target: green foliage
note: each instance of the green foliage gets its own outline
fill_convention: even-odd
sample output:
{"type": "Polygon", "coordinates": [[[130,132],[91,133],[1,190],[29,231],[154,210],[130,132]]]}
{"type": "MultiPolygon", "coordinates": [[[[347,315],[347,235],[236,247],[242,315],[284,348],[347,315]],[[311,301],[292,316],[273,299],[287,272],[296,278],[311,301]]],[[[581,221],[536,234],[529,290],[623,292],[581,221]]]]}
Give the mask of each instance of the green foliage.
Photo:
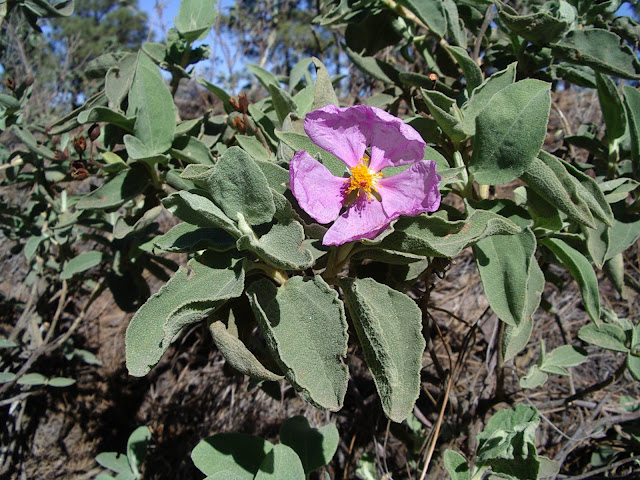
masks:
{"type": "Polygon", "coordinates": [[[304,480],[309,473],[327,464],[333,456],[338,444],[338,432],[333,423],[317,429],[310,427],[308,421],[303,417],[294,417],[285,421],[281,426],[280,437],[281,443],[274,444],[256,436],[236,433],[220,433],[200,441],[192,451],[191,457],[197,468],[210,478],[249,480],[256,479],[304,480]]]}
{"type": "MultiPolygon", "coordinates": [[[[111,452],[105,452],[101,453],[96,456],[96,462],[101,466],[118,474],[117,479],[134,480],[143,478],[142,473],[140,469],[143,464],[146,457],[148,444],[151,439],[151,432],[149,428],[145,426],[141,426],[132,432],[128,439],[127,444],[126,454],[111,452]]],[[[103,473],[97,476],[96,479],[102,479],[113,478],[103,473]]]]}

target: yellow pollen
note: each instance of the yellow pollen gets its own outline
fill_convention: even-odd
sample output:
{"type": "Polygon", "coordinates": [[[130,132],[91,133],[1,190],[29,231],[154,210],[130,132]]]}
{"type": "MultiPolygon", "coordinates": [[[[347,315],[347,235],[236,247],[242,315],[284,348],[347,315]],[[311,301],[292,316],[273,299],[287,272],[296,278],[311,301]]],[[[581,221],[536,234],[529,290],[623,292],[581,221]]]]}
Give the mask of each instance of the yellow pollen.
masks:
{"type": "Polygon", "coordinates": [[[347,195],[353,191],[357,191],[359,196],[361,190],[367,194],[369,200],[372,200],[372,190],[377,190],[378,179],[382,177],[382,173],[374,172],[367,167],[368,159],[363,158],[358,164],[350,169],[351,171],[350,183],[346,191],[347,195]]]}

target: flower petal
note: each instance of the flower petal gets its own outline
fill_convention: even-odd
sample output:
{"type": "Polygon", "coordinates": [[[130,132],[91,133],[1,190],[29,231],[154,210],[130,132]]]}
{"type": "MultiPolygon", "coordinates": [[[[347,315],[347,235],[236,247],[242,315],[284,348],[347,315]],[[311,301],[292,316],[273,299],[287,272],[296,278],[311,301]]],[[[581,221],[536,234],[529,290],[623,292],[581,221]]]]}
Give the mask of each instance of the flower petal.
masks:
{"type": "Polygon", "coordinates": [[[326,167],[312,157],[305,151],[297,151],[290,162],[290,187],[301,208],[318,222],[323,224],[331,222],[338,216],[343,205],[348,179],[334,176],[326,167]]]}
{"type": "Polygon", "coordinates": [[[364,155],[371,129],[371,118],[366,106],[360,105],[352,107],[340,108],[333,105],[328,105],[307,114],[304,123],[304,129],[312,141],[317,145],[333,154],[350,167],[357,165],[364,155]]]}
{"type": "Polygon", "coordinates": [[[388,227],[393,218],[389,218],[384,211],[381,202],[375,199],[368,199],[366,194],[361,194],[356,200],[334,223],[326,233],[322,241],[323,245],[340,245],[349,242],[365,238],[370,239],[374,238],[388,227]]]}
{"type": "Polygon", "coordinates": [[[371,148],[371,159],[369,168],[377,172],[387,167],[405,165],[423,160],[426,145],[419,133],[412,127],[396,117],[376,107],[367,107],[370,111],[372,129],[368,137],[368,144],[371,148]]]}
{"type": "Polygon", "coordinates": [[[410,216],[437,210],[440,204],[441,196],[438,188],[441,178],[436,172],[436,161],[421,161],[414,164],[406,170],[396,175],[378,180],[378,192],[382,200],[382,208],[387,216],[394,219],[401,215],[406,215],[410,216]]]}

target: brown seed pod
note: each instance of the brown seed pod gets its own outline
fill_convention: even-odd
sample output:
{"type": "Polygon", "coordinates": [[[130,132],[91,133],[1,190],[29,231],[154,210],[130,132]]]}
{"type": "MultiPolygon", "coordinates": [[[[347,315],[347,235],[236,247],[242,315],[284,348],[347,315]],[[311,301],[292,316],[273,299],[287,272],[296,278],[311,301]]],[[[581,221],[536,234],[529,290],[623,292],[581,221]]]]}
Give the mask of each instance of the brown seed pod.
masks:
{"type": "Polygon", "coordinates": [[[7,77],[6,79],[5,77],[4,83],[5,87],[10,88],[8,89],[14,90],[16,86],[15,81],[12,77],[7,77]]]}
{"type": "Polygon", "coordinates": [[[61,161],[62,162],[67,160],[69,155],[68,148],[63,151],[59,150],[55,151],[54,157],[57,161],[61,161]]]}
{"type": "Polygon", "coordinates": [[[101,132],[100,127],[97,123],[94,123],[88,130],[88,135],[91,141],[95,141],[99,136],[101,132]]]}

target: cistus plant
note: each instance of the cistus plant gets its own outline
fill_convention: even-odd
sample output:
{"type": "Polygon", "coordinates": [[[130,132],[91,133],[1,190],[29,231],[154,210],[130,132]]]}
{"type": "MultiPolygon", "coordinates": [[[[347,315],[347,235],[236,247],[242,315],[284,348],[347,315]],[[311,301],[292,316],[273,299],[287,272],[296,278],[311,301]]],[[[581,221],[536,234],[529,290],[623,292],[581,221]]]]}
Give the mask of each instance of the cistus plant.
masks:
{"type": "MultiPolygon", "coordinates": [[[[640,381],[640,334],[637,322],[601,308],[599,286],[606,276],[624,297],[640,287],[626,265],[625,252],[640,238],[640,107],[638,45],[640,28],[632,18],[615,15],[622,1],[519,2],[517,10],[502,2],[438,0],[325,1],[314,23],[344,36],[344,52],[366,81],[356,93],[365,104],[354,105],[328,73],[329,59],[302,58],[284,78],[256,65],[249,66],[267,96],[249,101],[245,94],[234,95],[200,77],[196,80],[221,101],[225,113],[181,120],[174,98],[182,80],[198,76],[192,66],[208,55],[208,47],[197,44],[215,24],[214,0],[184,0],[165,43],[147,43],[136,53],[106,54],[90,64],[91,75],[104,78],[104,88],[83,106],[34,135],[20,121],[21,95],[0,96],[4,122],[24,146],[4,155],[8,182],[34,182],[38,221],[27,227],[24,215],[12,217],[36,273],[55,281],[79,280],[98,265],[120,308],[136,311],[126,331],[126,365],[131,376],[146,376],[188,325],[203,321],[229,367],[258,383],[285,380],[307,401],[319,409],[341,411],[348,386],[347,351],[362,353],[374,381],[383,412],[393,423],[410,419],[420,393],[426,343],[440,334],[429,293],[450,262],[470,248],[491,310],[499,320],[496,362],[497,381],[491,405],[507,399],[503,370],[530,343],[540,305],[553,313],[553,306],[544,293],[548,280],[558,283],[557,266],[565,268],[577,283],[585,313],[579,339],[547,352],[540,338],[540,359],[519,382],[523,389],[538,388],[552,375],[565,375],[588,358],[585,344],[626,354],[612,381],[627,373],[640,381]],[[574,130],[553,100],[556,91],[580,88],[598,98],[604,125],[583,124],[574,130]],[[559,147],[552,151],[547,144],[552,109],[563,121],[559,147]],[[97,188],[85,194],[70,188],[70,178],[93,176],[97,188]],[[145,270],[167,281],[150,297],[143,275],[145,270]],[[168,212],[178,224],[162,233],[156,219],[168,212]],[[162,256],[166,252],[187,254],[180,267],[162,256]],[[95,251],[75,252],[81,238],[95,251]],[[89,125],[89,142],[73,133],[89,125]],[[52,150],[58,135],[63,137],[58,153],[52,150]]],[[[477,449],[466,457],[451,448],[439,454],[453,479],[508,478],[535,479],[554,475],[560,465],[538,455],[535,444],[536,408],[522,405],[496,413],[477,437],[477,449]]],[[[212,436],[191,454],[196,466],[212,478],[303,478],[329,461],[334,450],[311,468],[281,433],[280,445],[256,437],[212,436]],[[236,444],[247,442],[259,453],[246,469],[236,444]]],[[[446,371],[439,364],[440,410],[417,467],[424,479],[436,448],[449,398],[462,370],[480,320],[467,321],[464,342],[446,371]]],[[[571,394],[566,404],[612,383],[571,394]]]]}

